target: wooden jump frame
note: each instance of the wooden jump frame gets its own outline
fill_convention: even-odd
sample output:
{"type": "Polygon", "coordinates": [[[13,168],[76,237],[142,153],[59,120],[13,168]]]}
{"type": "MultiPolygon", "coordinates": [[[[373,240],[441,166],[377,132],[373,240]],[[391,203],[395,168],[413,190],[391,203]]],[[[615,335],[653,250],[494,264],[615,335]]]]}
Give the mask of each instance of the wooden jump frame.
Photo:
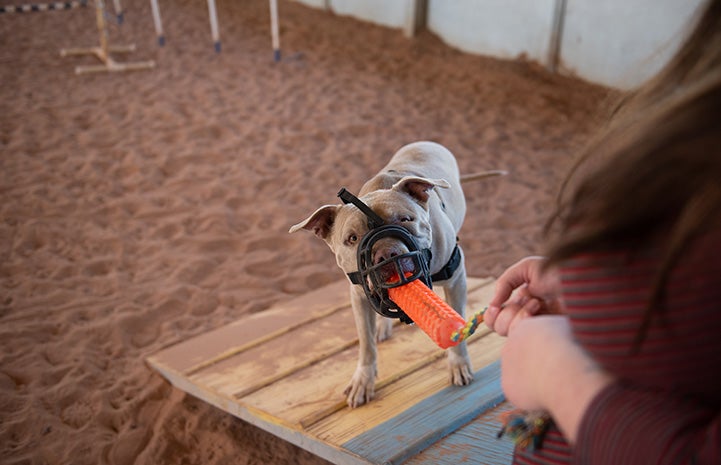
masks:
{"type": "MultiPolygon", "coordinates": [[[[96,10],[96,21],[99,34],[100,45],[96,47],[84,48],[76,48],[62,49],[60,52],[61,56],[82,55],[94,55],[103,63],[99,65],[76,66],[75,71],[76,74],[80,74],[100,72],[112,72],[138,70],[154,68],[155,64],[154,61],[148,61],[124,63],[117,62],[109,55],[112,53],[125,53],[135,51],[135,44],[124,46],[110,46],[108,36],[107,26],[105,22],[105,5],[104,0],[95,0],[96,10]]],[[[116,10],[119,6],[119,0],[116,0],[116,10]]]]}

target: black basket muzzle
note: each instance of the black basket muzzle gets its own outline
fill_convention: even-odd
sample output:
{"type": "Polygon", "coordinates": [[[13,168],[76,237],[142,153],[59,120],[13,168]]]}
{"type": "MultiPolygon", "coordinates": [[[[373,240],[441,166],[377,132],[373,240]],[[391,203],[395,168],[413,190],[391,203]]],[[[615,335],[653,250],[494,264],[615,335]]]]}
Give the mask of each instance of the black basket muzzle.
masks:
{"type": "Polygon", "coordinates": [[[429,289],[432,285],[429,271],[430,253],[429,249],[420,250],[415,240],[404,227],[393,225],[385,225],[368,232],[362,239],[357,252],[358,272],[360,276],[360,283],[375,311],[384,316],[392,318],[398,318],[407,323],[413,321],[389,298],[388,289],[406,284],[419,278],[429,289]],[[400,241],[406,246],[408,252],[393,256],[375,264],[373,262],[373,250],[375,243],[384,238],[392,238],[400,241]],[[394,268],[394,272],[389,272],[390,268],[394,268]]]}
{"type": "Polygon", "coordinates": [[[347,274],[352,282],[362,286],[367,297],[374,310],[381,315],[391,318],[397,318],[406,323],[412,323],[411,319],[389,298],[388,289],[406,284],[419,278],[427,287],[432,288],[432,281],[429,268],[431,257],[431,249],[420,249],[416,240],[406,229],[398,225],[384,224],[383,220],[364,203],[343,188],[338,195],[345,203],[354,203],[369,219],[369,232],[363,236],[357,250],[358,272],[347,274]],[[391,238],[403,243],[408,252],[396,255],[374,264],[373,251],[376,242],[386,238],[391,238]],[[391,276],[398,278],[390,280],[391,276]]]}

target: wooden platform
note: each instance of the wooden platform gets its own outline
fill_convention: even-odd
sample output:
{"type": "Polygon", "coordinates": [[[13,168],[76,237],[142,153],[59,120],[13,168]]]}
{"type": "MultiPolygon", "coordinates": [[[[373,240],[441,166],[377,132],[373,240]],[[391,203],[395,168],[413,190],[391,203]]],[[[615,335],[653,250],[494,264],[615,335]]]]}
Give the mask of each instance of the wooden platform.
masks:
{"type": "MultiPolygon", "coordinates": [[[[396,324],[392,338],[379,344],[379,372],[375,400],[357,409],[348,408],[342,393],[356,368],[357,340],[349,302],[347,281],[333,284],[161,351],[147,359],[148,363],[177,387],[277,436],[337,464],[510,464],[512,447],[511,441],[495,438],[500,426],[496,417],[506,406],[501,393],[498,358],[503,339],[482,326],[468,341],[475,372],[475,381],[468,387],[449,386],[444,353],[416,326],[396,324]]],[[[485,307],[493,292],[493,279],[470,278],[469,283],[469,313],[485,307]]]]}

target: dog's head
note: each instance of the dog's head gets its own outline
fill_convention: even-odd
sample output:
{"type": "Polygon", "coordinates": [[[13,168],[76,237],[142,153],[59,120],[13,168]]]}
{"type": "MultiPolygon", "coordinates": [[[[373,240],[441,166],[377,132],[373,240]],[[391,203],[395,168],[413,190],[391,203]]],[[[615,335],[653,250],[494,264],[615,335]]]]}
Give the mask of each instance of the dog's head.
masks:
{"type": "MultiPolygon", "coordinates": [[[[429,179],[407,175],[387,189],[380,189],[369,192],[360,199],[362,203],[368,206],[382,221],[384,225],[392,225],[404,229],[413,240],[418,249],[430,249],[433,238],[429,208],[429,201],[432,190],[437,187],[449,188],[448,182],[442,179],[429,179]]],[[[359,256],[358,249],[364,237],[372,231],[368,215],[352,203],[341,205],[326,205],[321,207],[305,220],[291,227],[289,233],[303,229],[311,231],[317,236],[325,241],[335,255],[338,266],[348,275],[359,270],[359,256]]],[[[388,234],[375,240],[366,255],[372,263],[365,265],[377,265],[394,257],[411,253],[407,240],[397,234],[388,234]]],[[[399,261],[402,273],[416,273],[418,264],[413,258],[404,258],[399,261]]],[[[395,265],[390,264],[379,271],[389,278],[397,272],[395,265]]]]}

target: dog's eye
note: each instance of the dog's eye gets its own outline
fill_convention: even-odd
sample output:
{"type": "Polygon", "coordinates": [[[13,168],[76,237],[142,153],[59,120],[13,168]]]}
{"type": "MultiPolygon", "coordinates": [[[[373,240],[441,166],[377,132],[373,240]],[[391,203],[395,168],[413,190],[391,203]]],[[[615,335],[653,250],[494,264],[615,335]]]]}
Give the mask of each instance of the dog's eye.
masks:
{"type": "Polygon", "coordinates": [[[414,221],[414,218],[410,216],[403,216],[405,217],[401,217],[400,221],[403,223],[412,222],[414,221]]]}
{"type": "Polygon", "coordinates": [[[350,234],[346,240],[346,244],[348,245],[352,245],[356,243],[358,240],[358,236],[355,234],[350,234]]]}

